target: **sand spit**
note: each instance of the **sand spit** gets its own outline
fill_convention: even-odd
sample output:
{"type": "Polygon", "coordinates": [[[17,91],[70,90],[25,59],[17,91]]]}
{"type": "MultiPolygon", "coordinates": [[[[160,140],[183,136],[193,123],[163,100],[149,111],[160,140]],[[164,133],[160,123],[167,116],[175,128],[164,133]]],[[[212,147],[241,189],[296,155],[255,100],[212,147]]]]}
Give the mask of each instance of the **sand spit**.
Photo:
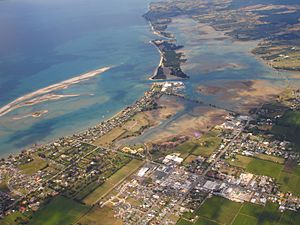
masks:
{"type": "Polygon", "coordinates": [[[18,98],[15,100],[4,106],[0,108],[0,116],[3,116],[12,111],[21,107],[33,105],[43,102],[51,100],[57,100],[61,98],[74,97],[79,96],[77,95],[60,95],[52,93],[52,92],[68,88],[70,86],[90,79],[95,76],[100,74],[103,73],[111,68],[112,67],[105,67],[103,68],[97,69],[70,79],[63,81],[59,83],[55,84],[49,86],[30,93],[18,98]]]}

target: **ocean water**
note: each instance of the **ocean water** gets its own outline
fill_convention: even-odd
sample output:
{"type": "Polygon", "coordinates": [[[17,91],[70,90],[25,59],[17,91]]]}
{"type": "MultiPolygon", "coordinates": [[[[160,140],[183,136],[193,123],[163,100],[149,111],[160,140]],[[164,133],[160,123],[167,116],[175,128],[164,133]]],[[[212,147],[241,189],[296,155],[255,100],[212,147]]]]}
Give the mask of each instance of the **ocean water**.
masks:
{"type": "Polygon", "coordinates": [[[76,97],[63,98],[55,101],[47,101],[31,106],[22,107],[0,117],[0,155],[2,156],[19,151],[35,143],[42,143],[50,141],[58,137],[81,131],[110,117],[139,98],[152,83],[148,80],[159,62],[159,52],[148,42],[154,38],[148,23],[141,17],[147,10],[150,0],[53,0],[21,0],[0,1],[0,25],[1,29],[0,42],[0,108],[17,98],[50,85],[55,84],[93,70],[112,65],[111,69],[89,80],[55,92],[55,94],[66,95],[76,95],[76,97]],[[49,112],[38,118],[28,116],[35,112],[46,110],[49,112]]]}
{"type": "MultiPolygon", "coordinates": [[[[53,101],[46,101],[39,104],[19,108],[0,117],[0,157],[16,152],[35,143],[45,143],[61,136],[68,135],[79,132],[104,120],[109,118],[122,109],[137,100],[150,87],[151,83],[148,79],[153,73],[159,62],[160,56],[155,47],[148,42],[157,37],[152,34],[149,24],[141,17],[147,10],[150,0],[45,0],[41,1],[35,0],[2,0],[0,4],[0,108],[14,100],[26,94],[100,68],[111,66],[111,69],[88,80],[54,92],[59,95],[70,96],[53,101]],[[47,113],[38,118],[30,117],[32,113],[47,110],[47,113]]],[[[174,21],[168,28],[175,35],[179,45],[184,45],[183,50],[188,61],[183,66],[183,71],[190,76],[190,80],[186,80],[186,94],[190,97],[228,108],[235,108],[240,102],[213,96],[202,95],[198,90],[199,85],[218,85],[222,87],[225,81],[268,80],[273,84],[284,87],[288,74],[279,74],[249,53],[257,43],[236,43],[227,38],[223,38],[223,34],[210,30],[206,27],[199,28],[199,24],[191,19],[182,18],[174,21]]],[[[188,103],[183,110],[156,128],[152,128],[131,143],[137,143],[146,141],[158,132],[166,129],[177,119],[192,111],[195,106],[188,103]]]]}

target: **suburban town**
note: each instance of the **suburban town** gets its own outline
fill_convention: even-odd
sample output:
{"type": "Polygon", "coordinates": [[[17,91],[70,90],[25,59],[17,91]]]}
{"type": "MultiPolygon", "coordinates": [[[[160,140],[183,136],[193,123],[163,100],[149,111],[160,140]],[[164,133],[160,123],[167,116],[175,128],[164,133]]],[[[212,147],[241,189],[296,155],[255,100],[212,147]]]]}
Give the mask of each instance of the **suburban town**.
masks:
{"type": "MultiPolygon", "coordinates": [[[[279,101],[281,106],[265,105],[252,111],[249,115],[242,115],[229,112],[224,122],[212,128],[208,133],[195,138],[177,137],[170,141],[174,143],[171,150],[166,151],[163,143],[157,143],[147,149],[143,146],[128,146],[116,147],[113,143],[100,145],[98,139],[124,124],[140,112],[155,110],[158,106],[155,101],[165,95],[180,95],[184,89],[184,84],[180,82],[163,82],[154,84],[150,91],[146,92],[144,96],[133,105],[127,108],[111,119],[80,134],[62,138],[43,146],[36,146],[15,156],[11,156],[1,160],[0,169],[0,183],[4,186],[1,190],[1,216],[6,217],[17,212],[25,215],[37,210],[56,196],[62,195],[67,198],[93,207],[112,208],[115,217],[122,220],[126,224],[178,224],[178,219],[193,222],[197,221],[198,217],[195,213],[200,206],[213,196],[240,203],[247,202],[263,206],[271,202],[278,205],[277,212],[296,211],[300,208],[300,192],[292,181],[286,180],[281,170],[297,171],[300,163],[299,153],[293,150],[293,144],[283,138],[277,139],[267,130],[288,112],[296,112],[300,107],[300,96],[299,91],[289,90],[288,97],[284,96],[279,101]],[[114,177],[124,168],[123,174],[114,177]]],[[[26,223],[27,216],[18,216],[17,219],[26,223]]]]}

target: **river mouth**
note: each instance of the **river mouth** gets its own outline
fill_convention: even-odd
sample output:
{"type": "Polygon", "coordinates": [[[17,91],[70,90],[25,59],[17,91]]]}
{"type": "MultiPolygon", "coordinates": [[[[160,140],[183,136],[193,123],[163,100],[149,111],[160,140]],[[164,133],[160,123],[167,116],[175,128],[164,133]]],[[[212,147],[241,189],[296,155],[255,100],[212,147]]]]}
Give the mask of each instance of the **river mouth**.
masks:
{"type": "Polygon", "coordinates": [[[250,53],[258,45],[257,41],[246,42],[234,41],[222,32],[214,30],[211,26],[200,24],[188,17],[179,17],[173,19],[167,30],[175,36],[178,45],[185,46],[180,50],[188,61],[182,64],[182,70],[191,78],[184,81],[186,86],[185,93],[186,98],[196,100],[202,101],[208,104],[217,105],[219,109],[203,106],[187,101],[181,101],[182,108],[173,116],[146,131],[140,136],[121,141],[119,144],[138,144],[154,142],[170,138],[176,135],[185,135],[193,137],[195,133],[202,133],[221,122],[230,111],[234,111],[240,113],[248,113],[251,108],[256,107],[268,101],[274,100],[286,87],[290,82],[286,81],[293,78],[299,83],[298,75],[288,72],[278,72],[250,53]]]}

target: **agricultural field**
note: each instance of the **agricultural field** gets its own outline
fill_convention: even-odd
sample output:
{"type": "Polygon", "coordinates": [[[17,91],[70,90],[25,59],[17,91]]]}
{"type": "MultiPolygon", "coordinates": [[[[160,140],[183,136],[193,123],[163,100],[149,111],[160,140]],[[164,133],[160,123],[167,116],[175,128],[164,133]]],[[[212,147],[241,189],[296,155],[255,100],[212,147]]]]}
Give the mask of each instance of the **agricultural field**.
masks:
{"type": "Polygon", "coordinates": [[[286,192],[290,192],[298,196],[300,196],[300,188],[299,190],[300,182],[300,166],[297,166],[291,170],[283,170],[280,174],[278,178],[278,183],[279,181],[281,191],[286,192]]]}
{"type": "Polygon", "coordinates": [[[135,159],[134,159],[117,171],[104,182],[101,186],[96,189],[85,198],[83,200],[84,203],[88,205],[92,205],[94,204],[100,199],[114,189],[115,186],[120,183],[126,178],[129,176],[140,167],[143,163],[142,161],[135,159]]]}
{"type": "Polygon", "coordinates": [[[200,218],[193,224],[196,225],[219,225],[219,224],[213,221],[209,220],[205,218],[200,218]]]}
{"type": "Polygon", "coordinates": [[[277,178],[279,174],[283,168],[283,165],[276,163],[264,160],[252,158],[254,159],[247,165],[246,170],[247,171],[258,175],[262,175],[269,176],[275,178],[277,178]]]}
{"type": "Polygon", "coordinates": [[[244,214],[238,214],[235,219],[233,223],[231,224],[234,225],[256,225],[257,223],[257,219],[254,217],[249,216],[244,214]]]}
{"type": "Polygon", "coordinates": [[[20,168],[21,172],[28,175],[32,175],[40,170],[41,170],[47,166],[49,164],[45,160],[37,156],[34,156],[32,161],[24,164],[19,165],[19,170],[20,168]]]}
{"type": "Polygon", "coordinates": [[[69,225],[73,223],[89,210],[89,207],[67,198],[66,197],[58,196],[49,203],[44,206],[39,210],[35,213],[34,213],[31,221],[27,224],[32,225],[42,225],[40,224],[47,225],[69,225]]]}
{"type": "Polygon", "coordinates": [[[114,213],[112,208],[108,206],[103,206],[105,207],[95,207],[93,208],[85,215],[78,221],[78,224],[85,225],[121,225],[123,224],[122,221],[114,217],[114,213]]]}
{"type": "Polygon", "coordinates": [[[263,175],[268,176],[275,178],[277,178],[282,170],[284,166],[281,164],[266,160],[250,157],[239,155],[237,155],[235,160],[234,161],[230,159],[228,162],[230,165],[239,167],[244,169],[248,172],[259,175],[263,175]]]}
{"type": "Polygon", "coordinates": [[[286,211],[282,213],[278,210],[279,205],[272,203],[268,203],[264,206],[257,205],[250,203],[239,203],[231,201],[221,197],[214,196],[211,198],[207,199],[205,203],[197,210],[193,214],[199,217],[197,221],[193,223],[187,219],[181,218],[177,223],[177,225],[244,225],[297,225],[300,220],[300,213],[298,212],[286,211]]]}
{"type": "Polygon", "coordinates": [[[197,210],[195,212],[199,217],[203,217],[210,220],[217,222],[215,223],[224,224],[231,224],[231,223],[236,215],[240,209],[242,205],[239,203],[234,202],[221,197],[218,197],[214,196],[214,197],[207,199],[205,203],[197,210]]]}

